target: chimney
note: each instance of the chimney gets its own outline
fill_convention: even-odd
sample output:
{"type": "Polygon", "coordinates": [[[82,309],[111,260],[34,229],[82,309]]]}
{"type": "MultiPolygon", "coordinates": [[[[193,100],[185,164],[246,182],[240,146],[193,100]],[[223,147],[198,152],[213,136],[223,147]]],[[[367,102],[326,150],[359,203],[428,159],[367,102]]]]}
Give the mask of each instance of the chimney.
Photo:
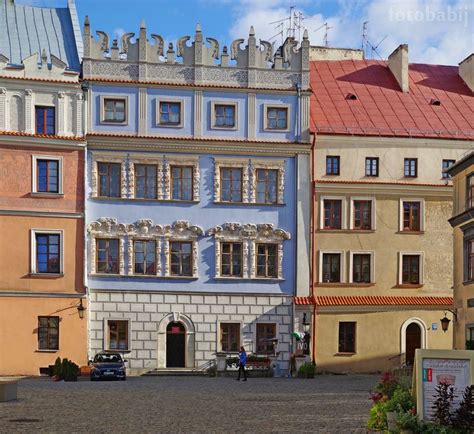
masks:
{"type": "Polygon", "coordinates": [[[474,92],[474,53],[472,53],[465,59],[459,63],[459,75],[463,80],[469,88],[470,90],[474,92]]]}
{"type": "Polygon", "coordinates": [[[403,93],[407,93],[409,90],[408,65],[408,44],[401,44],[396,50],[392,52],[388,58],[388,66],[398,83],[403,93]]]}

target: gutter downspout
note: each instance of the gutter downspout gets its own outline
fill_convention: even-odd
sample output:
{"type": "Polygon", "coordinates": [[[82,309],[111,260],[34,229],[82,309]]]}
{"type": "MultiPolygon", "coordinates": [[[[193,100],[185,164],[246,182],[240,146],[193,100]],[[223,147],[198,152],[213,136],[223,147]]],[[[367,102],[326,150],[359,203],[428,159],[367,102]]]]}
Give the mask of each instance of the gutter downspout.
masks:
{"type": "Polygon", "coordinates": [[[315,215],[316,193],[314,172],[315,174],[315,155],[316,133],[314,133],[311,149],[310,179],[311,183],[311,208],[310,229],[311,233],[310,242],[311,261],[310,272],[310,292],[313,299],[312,331],[311,356],[312,362],[316,363],[316,298],[314,281],[315,265],[316,252],[315,248],[316,246],[315,215]]]}

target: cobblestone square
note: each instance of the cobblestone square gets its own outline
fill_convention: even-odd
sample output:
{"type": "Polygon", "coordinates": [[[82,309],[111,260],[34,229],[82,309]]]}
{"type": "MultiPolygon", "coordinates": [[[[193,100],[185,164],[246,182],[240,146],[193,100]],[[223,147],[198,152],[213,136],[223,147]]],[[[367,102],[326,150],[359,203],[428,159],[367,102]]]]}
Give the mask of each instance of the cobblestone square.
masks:
{"type": "Polygon", "coordinates": [[[49,379],[21,379],[18,386],[18,401],[0,404],[0,433],[29,432],[112,432],[116,433],[143,432],[279,432],[364,433],[370,404],[369,391],[377,381],[378,377],[374,375],[319,375],[314,380],[249,378],[247,382],[238,382],[233,378],[181,377],[133,377],[124,382],[93,382],[83,379],[75,383],[53,382],[49,379]]]}

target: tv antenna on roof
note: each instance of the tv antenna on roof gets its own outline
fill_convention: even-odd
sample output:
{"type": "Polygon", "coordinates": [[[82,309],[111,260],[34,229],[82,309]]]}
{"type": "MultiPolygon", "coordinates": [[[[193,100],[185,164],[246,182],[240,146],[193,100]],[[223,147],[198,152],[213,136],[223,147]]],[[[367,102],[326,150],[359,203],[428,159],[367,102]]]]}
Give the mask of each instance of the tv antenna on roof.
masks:
{"type": "Polygon", "coordinates": [[[299,40],[300,40],[301,36],[301,31],[303,28],[303,20],[305,19],[303,13],[300,11],[296,10],[296,6],[291,6],[287,17],[268,23],[271,25],[276,24],[275,29],[279,31],[273,36],[268,40],[270,41],[275,38],[279,36],[281,37],[281,44],[285,43],[284,42],[285,36],[299,40]]]}
{"type": "Polygon", "coordinates": [[[329,46],[329,42],[328,35],[329,30],[333,28],[328,25],[328,22],[326,22],[318,28],[313,31],[316,32],[322,29],[323,28],[325,28],[325,31],[323,39],[324,46],[328,47],[329,46]]]}
{"type": "Polygon", "coordinates": [[[371,49],[371,60],[374,56],[374,53],[376,53],[381,60],[383,60],[382,56],[380,54],[377,50],[378,48],[382,43],[388,36],[389,35],[385,35],[379,42],[378,44],[374,46],[374,45],[370,43],[371,42],[367,40],[368,45],[370,45],[371,49]]]}
{"type": "Polygon", "coordinates": [[[362,29],[362,36],[361,49],[363,52],[365,58],[367,44],[368,42],[367,35],[368,25],[369,21],[365,21],[363,24],[362,29]]]}

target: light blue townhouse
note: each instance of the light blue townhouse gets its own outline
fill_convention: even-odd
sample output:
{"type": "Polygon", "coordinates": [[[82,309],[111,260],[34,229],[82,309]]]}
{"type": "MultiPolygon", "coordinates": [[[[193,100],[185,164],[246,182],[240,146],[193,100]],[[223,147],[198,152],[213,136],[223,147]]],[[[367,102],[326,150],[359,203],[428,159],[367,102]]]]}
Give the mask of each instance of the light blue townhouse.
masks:
{"type": "Polygon", "coordinates": [[[87,91],[87,131],[88,149],[86,187],[86,284],[89,295],[89,356],[103,349],[123,351],[133,374],[159,369],[180,368],[197,369],[211,363],[218,353],[236,353],[242,344],[250,354],[277,354],[281,367],[287,370],[293,346],[291,335],[296,324],[292,297],[309,289],[310,162],[309,117],[309,42],[306,34],[301,44],[290,38],[274,53],[270,42],[257,41],[252,27],[247,41],[239,39],[224,47],[214,38],[204,38],[198,23],[194,37],[184,36],[166,46],[161,35],[148,34],[143,21],[137,36],[125,32],[120,41],[112,40],[100,30],[93,38],[87,18],[84,29],[83,86],[87,91]]]}

